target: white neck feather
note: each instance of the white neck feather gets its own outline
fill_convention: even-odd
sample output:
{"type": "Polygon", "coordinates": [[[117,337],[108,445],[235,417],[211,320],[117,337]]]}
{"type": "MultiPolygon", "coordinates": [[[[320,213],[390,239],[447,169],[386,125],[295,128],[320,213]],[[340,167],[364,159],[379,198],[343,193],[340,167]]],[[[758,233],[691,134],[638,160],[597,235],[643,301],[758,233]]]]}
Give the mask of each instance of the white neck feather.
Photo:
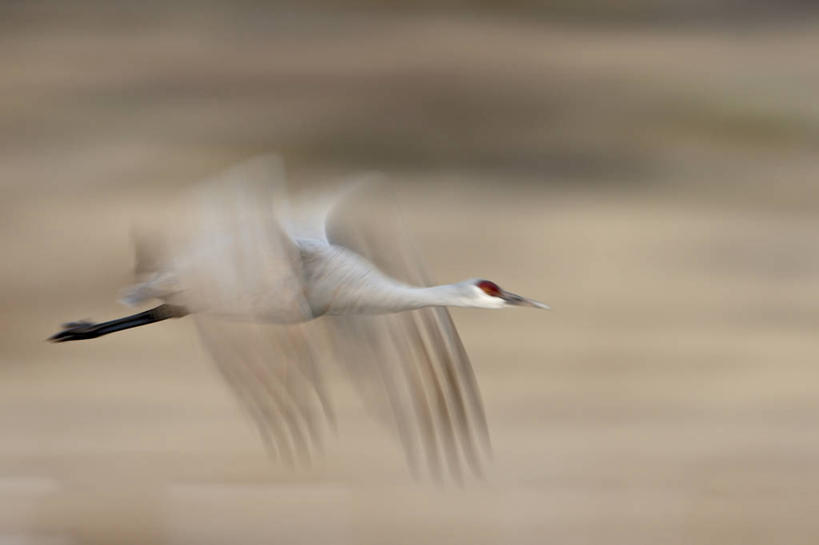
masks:
{"type": "Polygon", "coordinates": [[[395,310],[407,310],[421,308],[431,306],[469,306],[461,286],[457,284],[449,284],[430,287],[422,287],[402,286],[396,290],[396,299],[393,303],[401,307],[395,310]]]}
{"type": "Polygon", "coordinates": [[[475,280],[469,280],[458,283],[428,287],[415,287],[397,281],[385,275],[361,257],[343,248],[332,246],[309,246],[302,241],[301,246],[309,303],[315,316],[323,314],[377,314],[398,312],[433,306],[445,306],[491,308],[501,308],[504,304],[503,300],[488,295],[475,285],[475,280]]]}
{"type": "Polygon", "coordinates": [[[496,298],[486,295],[470,282],[466,282],[428,287],[416,287],[391,281],[376,288],[371,283],[370,288],[366,293],[360,293],[355,301],[346,300],[344,305],[334,305],[326,311],[330,314],[377,314],[398,312],[436,306],[488,308],[500,308],[505,304],[496,298]]]}

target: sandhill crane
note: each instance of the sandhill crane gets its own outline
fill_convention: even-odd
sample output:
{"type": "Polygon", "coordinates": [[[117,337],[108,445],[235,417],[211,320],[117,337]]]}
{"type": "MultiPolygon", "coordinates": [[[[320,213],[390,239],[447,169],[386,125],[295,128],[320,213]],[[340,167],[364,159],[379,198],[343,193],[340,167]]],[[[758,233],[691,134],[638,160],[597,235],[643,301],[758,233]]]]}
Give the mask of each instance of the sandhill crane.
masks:
{"type": "Polygon", "coordinates": [[[452,475],[460,481],[462,460],[479,476],[481,472],[481,451],[488,456],[491,447],[482,403],[472,367],[448,312],[447,306],[497,309],[509,306],[550,307],[507,291],[487,279],[471,279],[452,284],[431,286],[398,230],[389,231],[384,222],[369,230],[353,227],[361,214],[341,214],[339,202],[354,201],[351,190],[313,196],[306,205],[294,203],[284,193],[281,165],[274,155],[249,160],[198,186],[186,202],[186,214],[176,213],[172,227],[153,237],[138,237],[136,243],[138,283],[126,291],[123,300],[132,305],[158,299],[162,304],[144,312],[102,323],[71,322],[49,340],[60,342],[88,339],[172,318],[192,315],[202,340],[223,375],[257,425],[271,453],[286,462],[309,461],[311,450],[323,449],[316,409],[322,410],[328,424],[335,428],[335,418],[321,374],[321,361],[331,357],[347,371],[365,402],[396,431],[414,475],[425,465],[433,476],[441,477],[441,452],[452,475]]]}

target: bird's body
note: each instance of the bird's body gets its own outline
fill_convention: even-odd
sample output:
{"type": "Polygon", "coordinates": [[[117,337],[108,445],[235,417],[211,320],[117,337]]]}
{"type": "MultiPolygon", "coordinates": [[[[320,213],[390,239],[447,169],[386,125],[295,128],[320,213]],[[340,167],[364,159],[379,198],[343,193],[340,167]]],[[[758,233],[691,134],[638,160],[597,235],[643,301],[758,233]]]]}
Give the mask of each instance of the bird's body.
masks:
{"type": "MultiPolygon", "coordinates": [[[[283,305],[272,302],[270,297],[277,293],[258,290],[245,290],[252,300],[231,299],[228,305],[214,304],[203,306],[196,302],[210,298],[193,295],[181,287],[179,276],[192,273],[199,274],[208,261],[201,257],[207,253],[199,248],[187,248],[186,255],[169,263],[164,270],[158,271],[148,280],[132,287],[125,298],[129,304],[137,304],[149,299],[160,299],[172,304],[228,317],[274,323],[290,323],[307,321],[325,315],[362,314],[381,314],[411,310],[432,306],[502,308],[508,302],[500,298],[489,296],[476,286],[477,278],[454,284],[426,287],[409,285],[394,279],[383,273],[375,265],[353,251],[324,239],[295,238],[289,241],[295,248],[295,257],[291,257],[291,267],[300,272],[298,285],[290,289],[301,293],[303,300],[301,305],[283,305]],[[245,307],[238,307],[237,302],[245,303],[245,307]]],[[[228,249],[236,246],[237,240],[227,238],[221,241],[207,240],[206,249],[222,246],[228,249]]]]}
{"type": "Polygon", "coordinates": [[[297,221],[298,215],[283,208],[278,160],[268,157],[246,162],[203,186],[188,208],[188,222],[175,221],[174,232],[137,240],[137,273],[140,281],[127,290],[123,299],[131,305],[159,299],[163,304],[154,309],[103,324],[73,323],[51,339],[61,341],[89,338],[169,318],[193,313],[199,332],[222,372],[257,423],[271,449],[287,461],[309,457],[310,445],[321,446],[313,406],[317,401],[331,424],[335,419],[319,373],[320,359],[334,359],[346,369],[368,403],[396,428],[411,467],[418,469],[419,444],[432,474],[439,474],[439,449],[444,451],[452,475],[461,475],[457,449],[476,473],[481,472],[473,434],[488,447],[485,419],[472,369],[445,306],[499,308],[510,305],[547,306],[504,291],[492,282],[478,279],[429,287],[416,259],[409,254],[397,231],[390,232],[383,223],[373,230],[350,229],[333,220],[339,199],[319,199],[318,210],[297,221]],[[299,373],[283,372],[291,366],[299,373]]]}

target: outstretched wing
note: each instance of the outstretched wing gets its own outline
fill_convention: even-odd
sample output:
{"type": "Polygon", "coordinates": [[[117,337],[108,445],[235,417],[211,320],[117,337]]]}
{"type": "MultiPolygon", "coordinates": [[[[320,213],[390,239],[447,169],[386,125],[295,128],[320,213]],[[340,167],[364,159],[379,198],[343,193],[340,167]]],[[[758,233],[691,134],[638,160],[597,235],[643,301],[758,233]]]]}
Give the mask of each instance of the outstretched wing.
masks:
{"type": "Polygon", "coordinates": [[[137,234],[137,275],[142,281],[125,295],[136,303],[154,297],[188,308],[204,345],[247,413],[253,418],[271,452],[288,465],[309,460],[311,451],[321,448],[320,415],[322,411],[331,422],[335,421],[313,355],[314,347],[308,343],[301,325],[272,325],[264,322],[298,322],[311,316],[304,293],[299,249],[281,225],[289,206],[280,163],[275,155],[253,158],[193,187],[145,232],[137,234]]]}
{"type": "Polygon", "coordinates": [[[154,236],[144,235],[137,238],[137,272],[143,276],[143,282],[132,288],[126,297],[136,302],[153,297],[186,307],[192,313],[205,312],[249,320],[289,322],[307,319],[310,313],[304,294],[299,251],[278,220],[286,212],[287,198],[280,161],[274,156],[261,156],[242,163],[196,186],[182,197],[181,202],[171,207],[170,216],[152,230],[154,236]]]}
{"type": "Polygon", "coordinates": [[[235,393],[243,409],[254,421],[269,452],[288,466],[309,465],[314,454],[323,451],[323,418],[335,429],[335,418],[319,365],[320,347],[308,333],[310,327],[303,324],[279,325],[231,321],[205,314],[198,314],[194,319],[201,338],[222,376],[235,393]]]}
{"type": "MultiPolygon", "coordinates": [[[[368,404],[380,415],[387,415],[401,442],[411,469],[417,474],[424,465],[434,477],[441,477],[445,466],[457,481],[463,474],[463,461],[475,475],[481,475],[482,457],[491,454],[489,435],[480,394],[470,362],[447,308],[438,307],[400,313],[370,316],[328,316],[320,319],[338,352],[337,359],[347,371],[368,404]]],[[[365,198],[351,199],[330,213],[326,229],[330,242],[344,246],[363,256],[394,278],[413,285],[429,285],[428,280],[403,228],[394,198],[382,194],[377,203],[365,198]]]]}

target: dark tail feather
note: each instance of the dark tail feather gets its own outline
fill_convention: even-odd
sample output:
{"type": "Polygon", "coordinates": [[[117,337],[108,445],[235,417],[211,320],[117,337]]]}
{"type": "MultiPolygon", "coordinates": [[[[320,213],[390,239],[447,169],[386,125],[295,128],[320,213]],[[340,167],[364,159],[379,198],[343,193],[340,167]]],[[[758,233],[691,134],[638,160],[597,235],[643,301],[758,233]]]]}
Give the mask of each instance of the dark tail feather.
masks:
{"type": "Polygon", "coordinates": [[[63,325],[64,329],[47,339],[53,342],[62,342],[89,339],[115,332],[156,322],[171,318],[186,316],[187,311],[182,307],[164,304],[140,313],[109,321],[100,323],[84,322],[74,322],[63,325]]]}

